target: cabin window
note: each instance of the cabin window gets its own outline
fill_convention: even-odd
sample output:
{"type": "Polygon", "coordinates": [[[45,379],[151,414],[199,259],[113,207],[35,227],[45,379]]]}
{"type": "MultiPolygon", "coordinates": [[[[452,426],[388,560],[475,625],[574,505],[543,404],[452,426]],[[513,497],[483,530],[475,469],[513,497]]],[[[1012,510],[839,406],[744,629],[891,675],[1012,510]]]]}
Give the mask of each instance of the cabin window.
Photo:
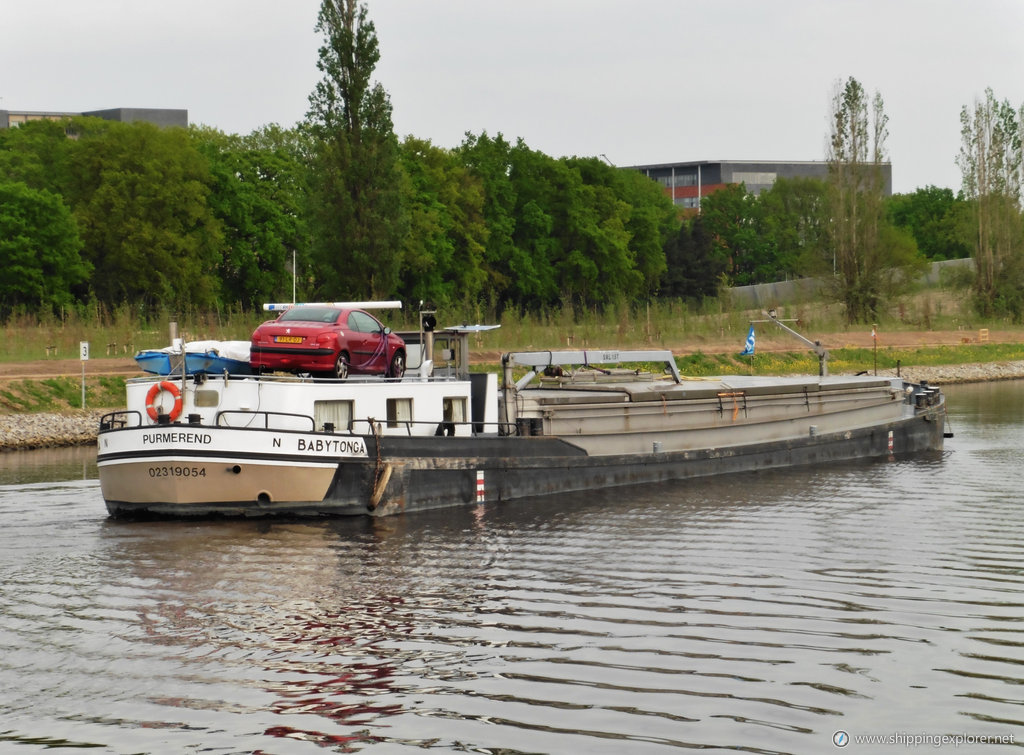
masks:
{"type": "Polygon", "coordinates": [[[219,393],[215,390],[203,390],[197,389],[194,393],[193,400],[196,407],[216,407],[219,403],[219,393]]]}
{"type": "Polygon", "coordinates": [[[314,401],[314,419],[317,430],[321,430],[326,423],[332,423],[337,432],[349,432],[353,414],[353,402],[349,400],[332,400],[328,401],[314,401]]]}
{"type": "Polygon", "coordinates": [[[387,400],[387,422],[389,428],[396,428],[404,425],[413,419],[412,412],[412,398],[394,398],[387,400]]]}
{"type": "Polygon", "coordinates": [[[466,421],[466,399],[463,397],[447,397],[443,399],[443,417],[446,422],[462,423],[466,421]]]}

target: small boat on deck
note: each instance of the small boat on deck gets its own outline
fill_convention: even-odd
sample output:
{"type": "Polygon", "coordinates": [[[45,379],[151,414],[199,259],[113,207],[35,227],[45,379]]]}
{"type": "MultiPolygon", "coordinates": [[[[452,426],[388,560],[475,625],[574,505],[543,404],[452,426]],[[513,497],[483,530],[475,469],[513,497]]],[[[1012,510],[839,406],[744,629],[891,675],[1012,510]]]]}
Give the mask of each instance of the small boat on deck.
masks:
{"type": "Polygon", "coordinates": [[[164,376],[182,373],[182,361],[184,358],[184,370],[186,374],[209,373],[241,375],[252,374],[250,363],[250,341],[221,341],[210,340],[188,342],[159,349],[140,350],[134,358],[141,370],[152,374],[164,376]]]}
{"type": "Polygon", "coordinates": [[[207,373],[211,374],[250,375],[252,371],[250,363],[250,341],[198,341],[186,343],[185,364],[187,374],[207,373]]]}
{"type": "Polygon", "coordinates": [[[102,493],[110,515],[127,517],[290,516],[388,515],[424,509],[508,501],[524,497],[801,465],[825,467],[851,459],[882,458],[942,449],[946,415],[944,397],[939,389],[890,377],[856,376],[684,378],[669,351],[547,351],[506,353],[502,358],[502,374],[468,372],[468,347],[473,328],[463,326],[410,338],[409,370],[399,379],[371,376],[346,380],[204,373],[129,380],[126,409],[102,417],[98,441],[98,466],[102,493]]]}

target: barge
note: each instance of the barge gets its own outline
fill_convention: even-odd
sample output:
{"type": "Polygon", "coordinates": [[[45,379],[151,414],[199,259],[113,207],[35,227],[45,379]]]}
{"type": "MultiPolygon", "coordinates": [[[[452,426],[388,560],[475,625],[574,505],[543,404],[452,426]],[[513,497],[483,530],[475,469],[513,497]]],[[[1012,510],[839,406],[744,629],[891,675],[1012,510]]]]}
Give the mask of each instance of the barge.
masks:
{"type": "Polygon", "coordinates": [[[859,376],[768,377],[739,375],[697,379],[681,377],[671,351],[541,351],[504,354],[501,375],[468,373],[468,327],[435,333],[440,349],[427,348],[417,361],[410,343],[410,368],[401,379],[374,377],[341,381],[308,377],[196,373],[128,380],[126,409],[103,416],[98,437],[98,473],[107,510],[114,517],[306,516],[389,515],[424,509],[508,501],[525,497],[802,465],[824,467],[852,459],[881,458],[942,449],[946,415],[943,393],[936,388],[891,377],[859,376]]]}

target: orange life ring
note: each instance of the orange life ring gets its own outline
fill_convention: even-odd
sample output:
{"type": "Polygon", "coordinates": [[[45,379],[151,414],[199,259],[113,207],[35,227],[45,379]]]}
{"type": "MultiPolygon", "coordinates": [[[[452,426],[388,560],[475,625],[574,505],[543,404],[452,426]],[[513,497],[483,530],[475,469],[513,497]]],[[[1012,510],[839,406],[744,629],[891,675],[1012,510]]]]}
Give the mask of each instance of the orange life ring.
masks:
{"type": "Polygon", "coordinates": [[[180,415],[182,411],[182,399],[181,394],[177,386],[173,383],[166,381],[162,381],[152,385],[147,394],[146,401],[146,409],[148,414],[152,420],[157,421],[159,414],[159,410],[155,403],[156,398],[161,392],[166,391],[171,394],[174,399],[174,404],[169,414],[170,421],[176,420],[180,415]]]}

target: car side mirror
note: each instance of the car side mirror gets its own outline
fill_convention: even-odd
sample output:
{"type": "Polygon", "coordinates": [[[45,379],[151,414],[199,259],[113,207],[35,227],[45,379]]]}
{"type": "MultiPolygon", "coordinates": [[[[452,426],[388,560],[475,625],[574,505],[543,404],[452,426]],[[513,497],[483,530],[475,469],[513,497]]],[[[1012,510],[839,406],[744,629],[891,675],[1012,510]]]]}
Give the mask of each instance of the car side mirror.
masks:
{"type": "Polygon", "coordinates": [[[389,327],[384,326],[383,331],[384,335],[390,335],[392,331],[390,327],[389,327]]]}

